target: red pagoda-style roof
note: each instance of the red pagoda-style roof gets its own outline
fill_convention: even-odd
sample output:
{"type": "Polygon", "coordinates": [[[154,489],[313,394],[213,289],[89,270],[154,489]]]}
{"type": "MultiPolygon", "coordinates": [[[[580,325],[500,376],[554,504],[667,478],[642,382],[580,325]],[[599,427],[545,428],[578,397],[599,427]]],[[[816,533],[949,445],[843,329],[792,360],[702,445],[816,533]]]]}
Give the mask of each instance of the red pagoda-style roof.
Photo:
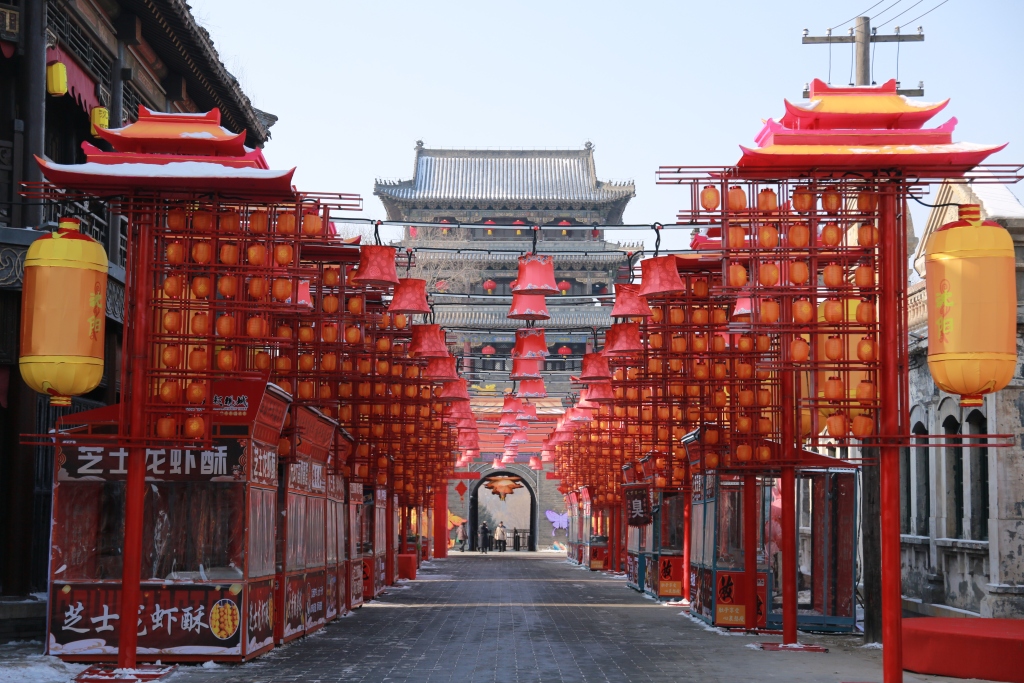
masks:
{"type": "Polygon", "coordinates": [[[920,127],[948,105],[948,99],[940,103],[916,103],[897,93],[896,82],[893,78],[879,86],[832,87],[815,78],[811,83],[808,103],[796,104],[785,101],[786,112],[780,123],[791,129],[839,128],[892,128],[911,129],[920,127]]]}
{"type": "Polygon", "coordinates": [[[156,112],[140,105],[138,120],[122,128],[112,129],[97,128],[97,134],[120,152],[156,154],[195,154],[209,156],[242,156],[246,155],[245,132],[234,133],[221,126],[221,113],[217,108],[205,113],[178,113],[172,114],[156,112]]]}
{"type": "Polygon", "coordinates": [[[919,173],[927,169],[941,169],[944,174],[966,172],[1006,146],[953,142],[952,135],[957,122],[954,118],[935,128],[924,129],[923,125],[948,104],[948,100],[937,104],[915,103],[897,94],[895,80],[876,87],[831,88],[816,78],[811,84],[809,104],[797,105],[786,102],[787,111],[780,121],[768,120],[756,138],[757,148],[740,147],[744,154],[736,166],[749,174],[782,170],[811,173],[819,169],[844,170],[897,169],[919,173]]]}
{"type": "Polygon", "coordinates": [[[261,150],[245,148],[243,134],[235,134],[220,126],[220,111],[215,109],[203,114],[166,114],[152,111],[140,106],[138,121],[122,128],[109,130],[97,129],[99,135],[113,146],[115,151],[107,152],[86,142],[82,144],[88,160],[85,164],[68,165],[58,164],[36,157],[44,175],[54,185],[102,193],[125,192],[140,189],[231,192],[247,196],[257,195],[269,199],[284,199],[293,197],[292,177],[295,170],[270,170],[261,150]]]}

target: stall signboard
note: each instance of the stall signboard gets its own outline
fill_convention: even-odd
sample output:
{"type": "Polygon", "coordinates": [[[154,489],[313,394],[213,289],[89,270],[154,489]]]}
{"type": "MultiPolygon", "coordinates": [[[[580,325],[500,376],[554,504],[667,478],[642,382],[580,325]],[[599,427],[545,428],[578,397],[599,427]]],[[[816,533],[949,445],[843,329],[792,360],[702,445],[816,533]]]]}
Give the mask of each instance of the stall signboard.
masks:
{"type": "MultiPolygon", "coordinates": [[[[246,448],[250,443],[247,439],[219,438],[214,440],[211,449],[146,448],[147,466],[146,481],[191,481],[236,482],[244,481],[246,477],[246,448]]],[[[122,446],[81,444],[59,446],[56,458],[58,482],[110,481],[127,480],[128,448],[122,446]]],[[[270,452],[269,457],[277,458],[270,452]]]]}
{"type": "Polygon", "coordinates": [[[306,610],[305,590],[306,584],[304,575],[288,576],[285,580],[283,636],[284,639],[304,633],[305,629],[304,619],[306,610]]]}
{"type": "Polygon", "coordinates": [[[682,556],[667,556],[663,555],[658,558],[658,595],[663,596],[683,596],[682,590],[685,571],[682,562],[682,556]]]}
{"type": "MultiPolygon", "coordinates": [[[[135,622],[138,634],[138,651],[140,655],[181,655],[185,656],[242,655],[242,584],[200,585],[142,586],[141,601],[135,622]]],[[[120,584],[55,584],[50,607],[49,653],[68,657],[116,654],[122,619],[119,610],[121,594],[120,584]]]]}
{"type": "Polygon", "coordinates": [[[649,487],[643,486],[633,486],[624,489],[627,520],[628,526],[641,527],[649,525],[652,521],[652,514],[649,487]]]}
{"type": "MultiPolygon", "coordinates": [[[[714,599],[715,603],[715,615],[714,624],[720,626],[744,626],[746,622],[746,599],[745,590],[746,584],[743,572],[723,571],[718,571],[715,575],[714,599]]],[[[765,573],[759,572],[757,576],[757,615],[756,626],[762,628],[766,626],[766,593],[767,578],[765,573]]]]}
{"type": "Polygon", "coordinates": [[[326,574],[325,597],[325,619],[329,621],[337,617],[339,596],[338,591],[338,573],[335,567],[329,567],[326,574]]]}
{"type": "Polygon", "coordinates": [[[246,626],[246,654],[250,655],[273,645],[273,578],[261,582],[251,583],[248,589],[246,626]]]}
{"type": "Polygon", "coordinates": [[[307,633],[326,624],[326,576],[324,571],[306,573],[306,607],[305,626],[307,633]]]}
{"type": "Polygon", "coordinates": [[[627,583],[637,586],[639,585],[639,567],[638,556],[627,553],[626,562],[627,583]]]}

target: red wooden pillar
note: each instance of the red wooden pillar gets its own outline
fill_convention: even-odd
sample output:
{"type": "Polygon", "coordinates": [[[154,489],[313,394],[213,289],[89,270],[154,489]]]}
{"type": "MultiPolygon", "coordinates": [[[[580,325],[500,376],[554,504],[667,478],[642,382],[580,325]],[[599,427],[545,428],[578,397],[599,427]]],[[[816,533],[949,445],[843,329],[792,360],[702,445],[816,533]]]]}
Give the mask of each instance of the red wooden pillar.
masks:
{"type": "MultiPolygon", "coordinates": [[[[124,542],[118,650],[118,668],[135,669],[138,632],[136,625],[140,599],[141,562],[145,490],[146,452],[142,445],[129,448],[126,482],[124,542]]],[[[135,242],[137,251],[130,255],[134,266],[128,273],[127,288],[132,306],[130,313],[133,331],[124,376],[130,379],[130,393],[124,398],[129,412],[129,434],[136,443],[141,443],[146,434],[147,421],[144,409],[147,395],[147,367],[149,356],[147,334],[150,328],[149,288],[153,282],[150,264],[153,238],[147,222],[139,225],[135,242]]]]}
{"type": "Polygon", "coordinates": [[[385,585],[394,585],[397,577],[396,571],[397,558],[395,557],[396,549],[394,541],[396,532],[395,525],[395,496],[389,492],[386,501],[386,506],[385,533],[386,537],[385,554],[385,585]]]}
{"type": "Polygon", "coordinates": [[[449,536],[447,526],[448,515],[447,498],[447,481],[444,481],[435,487],[434,500],[434,558],[444,558],[448,556],[448,542],[449,536]]]}
{"type": "MultiPolygon", "coordinates": [[[[900,338],[900,283],[906,272],[906,265],[902,261],[899,245],[904,236],[899,233],[897,184],[888,184],[881,187],[879,213],[880,250],[879,325],[879,347],[882,351],[879,378],[881,404],[879,425],[881,435],[896,436],[901,428],[900,372],[907,370],[899,365],[902,354],[896,352],[906,340],[900,338]]],[[[882,445],[880,449],[880,520],[882,603],[883,677],[884,683],[901,683],[903,679],[901,618],[902,610],[900,554],[900,518],[899,446],[882,445]]]]}
{"type": "Polygon", "coordinates": [[[757,627],[757,497],[756,493],[757,483],[756,475],[744,475],[742,512],[743,518],[742,530],[743,534],[744,562],[744,589],[746,594],[745,607],[745,628],[752,630],[757,627]]]}
{"type": "Polygon", "coordinates": [[[400,507],[400,527],[399,532],[400,536],[399,543],[399,551],[402,555],[407,553],[408,520],[408,507],[400,507]]]}

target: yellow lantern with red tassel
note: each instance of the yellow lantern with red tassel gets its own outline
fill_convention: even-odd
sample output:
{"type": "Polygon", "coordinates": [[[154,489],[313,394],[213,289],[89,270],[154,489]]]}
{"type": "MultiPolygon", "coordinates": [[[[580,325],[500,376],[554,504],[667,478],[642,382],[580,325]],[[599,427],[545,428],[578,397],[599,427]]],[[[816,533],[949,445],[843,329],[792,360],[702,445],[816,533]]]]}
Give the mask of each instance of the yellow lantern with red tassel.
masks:
{"type": "Polygon", "coordinates": [[[19,365],[23,379],[33,390],[50,395],[50,405],[69,406],[72,396],[84,394],[96,388],[103,377],[107,274],[107,257],[103,248],[97,241],[81,233],[78,219],[61,218],[56,231],[38,238],[29,248],[25,260],[22,300],[22,315],[19,365]]]}
{"type": "Polygon", "coordinates": [[[1001,390],[1012,379],[1016,365],[1016,313],[1015,258],[1012,238],[1004,228],[995,222],[982,221],[979,205],[960,205],[959,220],[943,226],[930,237],[926,251],[926,283],[928,302],[928,365],[934,380],[942,391],[960,395],[960,406],[981,406],[984,395],[1001,390]]]}

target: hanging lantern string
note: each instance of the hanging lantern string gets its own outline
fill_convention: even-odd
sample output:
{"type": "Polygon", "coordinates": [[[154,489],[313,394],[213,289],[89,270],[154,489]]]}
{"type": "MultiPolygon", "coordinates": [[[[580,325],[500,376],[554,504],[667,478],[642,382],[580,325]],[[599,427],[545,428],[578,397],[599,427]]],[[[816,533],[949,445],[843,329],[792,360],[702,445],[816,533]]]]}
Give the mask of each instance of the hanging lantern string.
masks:
{"type": "Polygon", "coordinates": [[[594,351],[597,352],[599,344],[598,331],[598,327],[592,327],[592,331],[594,343],[594,351]]]}
{"type": "Polygon", "coordinates": [[[540,226],[535,224],[532,228],[532,240],[531,253],[536,254],[537,244],[537,240],[540,230],[540,226]]]}
{"type": "Polygon", "coordinates": [[[382,221],[378,220],[374,222],[374,236],[376,245],[379,246],[382,244],[381,239],[379,233],[379,229],[382,224],[382,221]]]}
{"type": "MultiPolygon", "coordinates": [[[[634,269],[634,258],[638,258],[644,253],[642,249],[641,251],[635,252],[627,252],[627,263],[629,271],[629,284],[633,284],[635,276],[634,269]]],[[[659,238],[660,240],[660,233],[659,238]]]]}
{"type": "Polygon", "coordinates": [[[655,222],[650,228],[655,231],[656,236],[654,258],[658,257],[660,249],[661,236],[660,232],[663,227],[662,223],[655,222]]]}
{"type": "Polygon", "coordinates": [[[413,248],[406,248],[407,259],[406,268],[406,277],[408,278],[410,274],[413,254],[413,248]]]}

